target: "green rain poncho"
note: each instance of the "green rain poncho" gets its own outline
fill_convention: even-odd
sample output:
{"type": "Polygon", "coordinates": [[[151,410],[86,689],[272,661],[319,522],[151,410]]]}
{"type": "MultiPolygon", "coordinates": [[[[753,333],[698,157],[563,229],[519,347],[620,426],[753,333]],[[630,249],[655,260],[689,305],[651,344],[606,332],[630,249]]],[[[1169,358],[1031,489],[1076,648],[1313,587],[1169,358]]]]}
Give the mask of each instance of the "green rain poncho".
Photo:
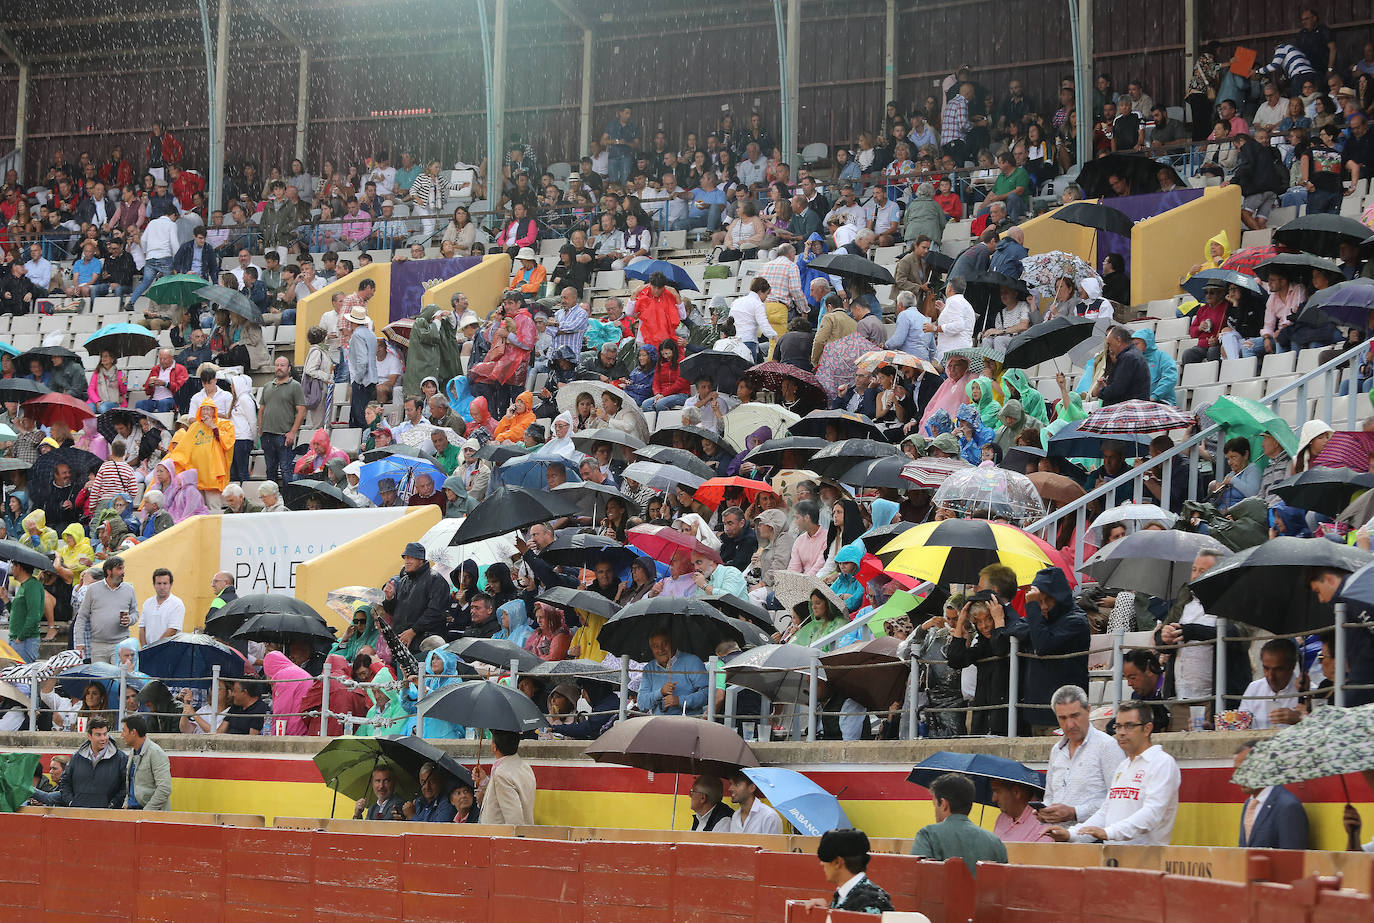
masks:
{"type": "MultiPolygon", "coordinates": [[[[433,322],[438,308],[434,305],[425,305],[412,325],[403,380],[404,393],[408,396],[421,394],[420,385],[424,378],[430,376],[439,377],[443,372],[442,365],[441,326],[433,322]]],[[[448,379],[443,377],[440,381],[440,389],[448,379]]]]}
{"type": "Polygon", "coordinates": [[[1041,429],[1042,446],[1047,450],[1051,438],[1064,428],[1087,417],[1087,412],[1083,409],[1081,395],[1075,391],[1069,391],[1067,403],[1061,402],[1058,408],[1056,419],[1041,429]]]}
{"type": "MultiPolygon", "coordinates": [[[[1004,390],[1010,387],[1017,391],[1016,398],[1020,401],[1027,416],[1041,425],[1049,423],[1049,419],[1044,397],[1034,388],[1023,369],[1009,369],[1004,372],[1002,382],[1004,390]]],[[[1007,395],[1009,400],[1012,395],[1007,395]]]]}
{"type": "Polygon", "coordinates": [[[998,426],[997,415],[1001,408],[994,396],[994,382],[989,378],[984,376],[977,378],[966,386],[966,394],[971,402],[976,405],[984,425],[994,429],[998,426]],[[975,385],[978,391],[978,398],[974,397],[975,385]]]}
{"type": "Polygon", "coordinates": [[[438,334],[440,382],[443,387],[453,378],[463,373],[461,362],[461,347],[457,338],[458,331],[455,318],[451,311],[444,314],[434,326],[438,334]]]}
{"type": "Polygon", "coordinates": [[[360,634],[354,634],[347,640],[341,640],[335,643],[328,653],[343,657],[351,663],[362,648],[369,647],[375,650],[378,642],[379,634],[372,617],[373,613],[372,606],[365,602],[359,602],[353,606],[353,614],[355,619],[361,614],[365,616],[367,621],[366,630],[360,634]]]}

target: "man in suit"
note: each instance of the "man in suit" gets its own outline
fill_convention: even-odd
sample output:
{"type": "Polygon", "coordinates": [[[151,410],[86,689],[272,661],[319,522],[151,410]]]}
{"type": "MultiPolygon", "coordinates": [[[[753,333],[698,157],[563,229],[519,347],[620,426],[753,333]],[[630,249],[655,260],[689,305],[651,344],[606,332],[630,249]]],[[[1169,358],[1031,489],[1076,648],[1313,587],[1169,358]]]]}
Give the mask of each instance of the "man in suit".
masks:
{"type": "Polygon", "coordinates": [[[916,835],[911,852],[915,856],[943,861],[953,857],[962,858],[976,877],[976,863],[983,861],[1007,863],[1008,859],[1005,845],[993,833],[972,823],[969,816],[976,794],[975,785],[969,777],[959,773],[946,773],[935,780],[930,787],[937,823],[922,828],[916,835]]]}
{"type": "MultiPolygon", "coordinates": [[[[1247,796],[1243,808],[1238,840],[1238,846],[1245,848],[1283,849],[1305,850],[1309,848],[1309,830],[1308,819],[1301,801],[1283,786],[1270,786],[1258,790],[1243,788],[1247,796]]],[[[1235,753],[1233,762],[1238,769],[1256,744],[1255,739],[1241,745],[1235,753]]]]}
{"type": "Polygon", "coordinates": [[[126,807],[133,810],[168,811],[172,784],[169,759],[160,746],[147,738],[148,729],[148,719],[142,715],[132,714],[123,718],[122,737],[131,750],[127,765],[127,788],[126,807]]]}
{"type": "Polygon", "coordinates": [[[723,785],[717,776],[695,776],[689,795],[691,807],[694,815],[691,829],[695,831],[708,832],[715,830],[719,825],[722,832],[725,824],[734,813],[733,809],[723,803],[723,785]]]}
{"type": "Polygon", "coordinates": [[[371,783],[376,800],[369,808],[366,798],[358,799],[355,805],[354,819],[378,820],[385,821],[404,819],[402,812],[403,799],[396,793],[393,771],[389,766],[379,765],[372,770],[371,783]]]}
{"type": "Polygon", "coordinates": [[[479,766],[474,777],[477,784],[477,800],[481,808],[482,822],[488,824],[530,825],[534,823],[533,808],[536,790],[536,780],[531,767],[517,755],[521,737],[517,732],[491,730],[491,747],[496,759],[489,771],[479,766]]]}

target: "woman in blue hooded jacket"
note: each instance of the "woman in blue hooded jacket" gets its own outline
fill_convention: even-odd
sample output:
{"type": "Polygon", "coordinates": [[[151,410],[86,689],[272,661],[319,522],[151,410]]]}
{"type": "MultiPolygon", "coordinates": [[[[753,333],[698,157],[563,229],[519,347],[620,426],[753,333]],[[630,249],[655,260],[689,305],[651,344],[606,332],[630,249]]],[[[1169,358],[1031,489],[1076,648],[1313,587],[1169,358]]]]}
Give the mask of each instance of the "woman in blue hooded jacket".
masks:
{"type": "Polygon", "coordinates": [[[984,424],[977,409],[971,403],[959,406],[956,416],[958,421],[955,430],[960,448],[960,456],[972,465],[976,466],[982,463],[982,448],[994,440],[994,431],[984,424]]]}
{"type": "Polygon", "coordinates": [[[525,602],[521,599],[515,599],[501,606],[497,611],[497,617],[502,627],[492,636],[494,640],[507,640],[523,648],[526,639],[533,633],[533,628],[530,626],[525,602]]]}
{"type": "MultiPolygon", "coordinates": [[[[402,710],[410,716],[401,729],[401,735],[417,735],[428,739],[463,738],[467,732],[463,726],[447,721],[426,717],[423,724],[423,734],[419,733],[419,723],[417,711],[417,704],[420,697],[417,684],[408,684],[402,692],[401,701],[402,710]]],[[[443,648],[439,648],[429,652],[425,680],[425,694],[429,695],[435,691],[463,682],[457,674],[459,662],[457,655],[443,648]]]]}
{"type": "Polygon", "coordinates": [[[1176,405],[1176,387],[1178,383],[1178,373],[1176,361],[1156,346],[1154,333],[1150,328],[1142,327],[1132,333],[1133,345],[1144,354],[1150,373],[1150,400],[1171,405],[1176,405]]]}
{"type": "Polygon", "coordinates": [[[639,345],[636,355],[636,363],[628,378],[624,389],[639,405],[653,396],[653,379],[657,364],[657,347],[648,343],[639,345]]]}
{"type": "Polygon", "coordinates": [[[864,545],[860,539],[841,547],[834,560],[839,573],[830,588],[837,594],[844,603],[848,614],[852,615],[863,606],[864,588],[856,576],[865,551],[864,545]]]}

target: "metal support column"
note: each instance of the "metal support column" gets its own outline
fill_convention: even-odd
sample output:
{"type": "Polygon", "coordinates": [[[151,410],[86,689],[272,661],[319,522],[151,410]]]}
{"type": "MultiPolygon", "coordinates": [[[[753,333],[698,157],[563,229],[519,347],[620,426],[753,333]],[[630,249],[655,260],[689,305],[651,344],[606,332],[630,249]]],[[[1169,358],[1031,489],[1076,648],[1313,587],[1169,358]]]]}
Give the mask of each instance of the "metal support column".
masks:
{"type": "Polygon", "coordinates": [[[24,179],[25,151],[27,136],[27,116],[30,67],[26,64],[19,64],[18,71],[16,110],[15,139],[14,144],[17,155],[15,168],[17,171],[22,185],[24,179]]]}
{"type": "Polygon", "coordinates": [[[503,156],[502,151],[505,141],[505,67],[507,32],[506,12],[506,0],[494,0],[494,15],[488,102],[488,170],[487,199],[493,211],[500,199],[503,184],[502,175],[503,156]]]}
{"type": "Polygon", "coordinates": [[[579,151],[580,155],[589,153],[592,136],[592,77],[593,55],[593,32],[589,29],[584,29],[582,55],[580,111],[580,144],[579,151]]]}
{"type": "Polygon", "coordinates": [[[1094,84],[1093,79],[1093,0],[1067,0],[1069,7],[1070,30],[1073,45],[1075,99],[1075,115],[1077,122],[1077,164],[1084,165],[1091,159],[1093,122],[1091,101],[1094,84]]]}
{"type": "Polygon", "coordinates": [[[218,110],[216,93],[218,84],[215,63],[214,43],[210,27],[208,0],[199,0],[199,6],[206,70],[206,87],[208,106],[208,162],[207,191],[211,211],[221,207],[222,183],[217,180],[214,155],[217,144],[218,122],[217,114],[218,110]]]}
{"type": "Polygon", "coordinates": [[[884,68],[884,107],[888,101],[896,99],[897,89],[895,57],[896,33],[896,0],[886,0],[885,21],[884,68]]]}
{"type": "Polygon", "coordinates": [[[295,134],[295,157],[301,160],[307,172],[311,172],[305,162],[308,139],[309,80],[310,60],[309,52],[303,48],[299,50],[297,108],[295,134]]]}
{"type": "Polygon", "coordinates": [[[786,60],[787,80],[785,86],[786,97],[785,102],[788,115],[787,130],[784,135],[783,160],[790,165],[792,176],[796,176],[800,168],[799,145],[800,99],[800,64],[801,0],[788,0],[788,11],[786,25],[786,39],[787,51],[786,60]]]}

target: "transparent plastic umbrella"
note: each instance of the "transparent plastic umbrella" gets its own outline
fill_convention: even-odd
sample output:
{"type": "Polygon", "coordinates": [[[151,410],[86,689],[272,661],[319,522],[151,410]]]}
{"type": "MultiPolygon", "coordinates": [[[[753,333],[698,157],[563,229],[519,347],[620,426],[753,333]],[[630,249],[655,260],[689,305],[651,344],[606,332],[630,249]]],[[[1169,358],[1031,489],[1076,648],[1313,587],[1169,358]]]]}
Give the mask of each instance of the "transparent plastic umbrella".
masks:
{"type": "Polygon", "coordinates": [[[978,466],[954,472],[948,476],[934,494],[932,504],[937,507],[944,507],[965,515],[985,516],[991,519],[1006,519],[1018,524],[1029,523],[1044,516],[1044,505],[1038,492],[1028,476],[1002,468],[978,466]]]}

